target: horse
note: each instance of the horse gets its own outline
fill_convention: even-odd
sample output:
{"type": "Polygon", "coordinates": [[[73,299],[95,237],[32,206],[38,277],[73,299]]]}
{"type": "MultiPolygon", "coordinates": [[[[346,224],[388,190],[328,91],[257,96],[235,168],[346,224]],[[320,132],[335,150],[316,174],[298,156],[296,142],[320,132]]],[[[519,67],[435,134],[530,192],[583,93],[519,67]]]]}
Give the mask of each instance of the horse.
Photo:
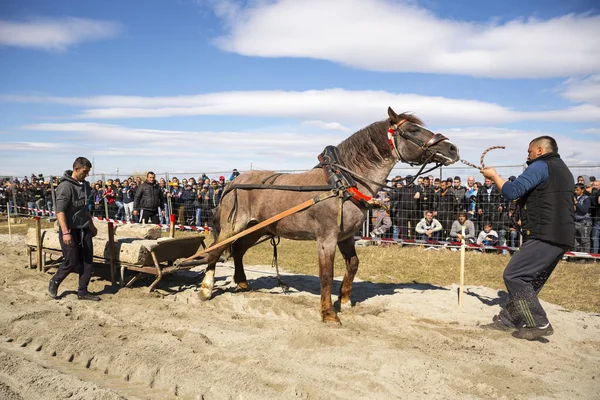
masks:
{"type": "MultiPolygon", "coordinates": [[[[359,262],[355,248],[354,234],[360,230],[366,217],[368,204],[355,198],[342,202],[336,197],[332,196],[303,210],[237,239],[231,245],[229,251],[234,261],[234,280],[237,292],[250,290],[244,270],[243,257],[247,250],[265,235],[277,236],[294,240],[313,240],[317,242],[320,285],[320,309],[322,321],[326,323],[341,324],[331,297],[335,250],[337,245],[345,260],[346,270],[338,297],[339,306],[351,305],[352,283],[358,269],[359,262]]],[[[458,148],[444,136],[429,131],[417,116],[408,113],[396,114],[391,107],[387,109],[389,118],[374,123],[358,131],[340,143],[337,147],[339,154],[339,166],[356,178],[356,192],[367,199],[363,192],[377,193],[384,185],[393,167],[400,161],[414,165],[425,165],[431,162],[440,165],[449,165],[459,160],[458,148]]],[[[277,174],[273,171],[255,170],[243,173],[225,187],[220,203],[213,216],[213,235],[217,244],[288,209],[292,206],[323,194],[323,189],[329,182],[322,168],[315,168],[307,172],[284,174],[277,174]],[[280,190],[276,187],[305,187],[312,191],[280,190]],[[272,187],[264,187],[265,180],[271,181],[272,187]]],[[[206,260],[207,266],[199,293],[200,299],[206,301],[212,296],[216,263],[227,247],[223,246],[209,252],[206,260]]]]}

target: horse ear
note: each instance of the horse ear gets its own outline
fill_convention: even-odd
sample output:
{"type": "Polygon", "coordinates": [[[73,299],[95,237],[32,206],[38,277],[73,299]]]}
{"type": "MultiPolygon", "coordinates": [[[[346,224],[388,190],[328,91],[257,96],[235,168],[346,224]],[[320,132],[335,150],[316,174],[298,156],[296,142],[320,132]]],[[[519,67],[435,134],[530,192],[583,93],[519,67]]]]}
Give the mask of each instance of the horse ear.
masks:
{"type": "Polygon", "coordinates": [[[399,119],[398,116],[391,107],[388,107],[388,114],[393,123],[397,123],[399,119]]]}

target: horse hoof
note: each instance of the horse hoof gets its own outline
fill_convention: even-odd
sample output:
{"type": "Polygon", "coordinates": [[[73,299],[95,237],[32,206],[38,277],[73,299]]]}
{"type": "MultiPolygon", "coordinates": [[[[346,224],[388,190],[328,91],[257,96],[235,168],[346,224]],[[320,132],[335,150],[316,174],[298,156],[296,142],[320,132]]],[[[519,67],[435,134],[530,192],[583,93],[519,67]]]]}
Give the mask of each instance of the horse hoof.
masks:
{"type": "Polygon", "coordinates": [[[353,306],[350,298],[340,298],[337,303],[338,303],[340,311],[344,310],[348,310],[352,308],[353,306]]]}
{"type": "Polygon", "coordinates": [[[199,292],[198,295],[201,301],[206,301],[210,299],[212,295],[212,288],[208,288],[202,287],[199,292]]]}
{"type": "Polygon", "coordinates": [[[336,313],[329,313],[328,314],[324,314],[322,317],[322,322],[331,326],[341,326],[341,322],[336,313]]]}
{"type": "Polygon", "coordinates": [[[251,289],[247,282],[240,282],[242,283],[238,283],[235,289],[235,291],[236,293],[241,292],[246,292],[251,290],[251,289]]]}

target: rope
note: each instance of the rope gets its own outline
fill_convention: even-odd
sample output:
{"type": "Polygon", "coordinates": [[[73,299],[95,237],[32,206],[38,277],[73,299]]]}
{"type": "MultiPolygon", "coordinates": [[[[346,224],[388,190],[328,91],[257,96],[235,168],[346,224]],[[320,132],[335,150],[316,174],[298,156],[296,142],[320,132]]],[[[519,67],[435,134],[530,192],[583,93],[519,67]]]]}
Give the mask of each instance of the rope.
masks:
{"type": "Polygon", "coordinates": [[[478,166],[463,159],[460,160],[462,163],[469,166],[480,170],[481,171],[486,168],[484,161],[485,155],[490,151],[494,149],[505,149],[505,146],[493,146],[488,148],[483,152],[481,156],[480,161],[481,166],[478,166]]]}

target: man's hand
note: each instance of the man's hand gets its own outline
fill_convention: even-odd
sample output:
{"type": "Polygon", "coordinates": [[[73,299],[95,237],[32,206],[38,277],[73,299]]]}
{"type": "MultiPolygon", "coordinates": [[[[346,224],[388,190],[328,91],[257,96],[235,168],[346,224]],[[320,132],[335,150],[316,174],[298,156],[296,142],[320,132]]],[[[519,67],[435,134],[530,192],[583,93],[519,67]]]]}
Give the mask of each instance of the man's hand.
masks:
{"type": "Polygon", "coordinates": [[[458,241],[462,241],[463,239],[462,234],[457,234],[457,237],[458,241]]]}
{"type": "Polygon", "coordinates": [[[62,236],[63,243],[67,246],[71,245],[72,241],[73,241],[70,233],[63,233],[62,236]]]}
{"type": "Polygon", "coordinates": [[[494,168],[489,167],[491,168],[486,168],[481,171],[484,177],[489,179],[494,180],[494,176],[495,177],[498,175],[494,168]]]}

